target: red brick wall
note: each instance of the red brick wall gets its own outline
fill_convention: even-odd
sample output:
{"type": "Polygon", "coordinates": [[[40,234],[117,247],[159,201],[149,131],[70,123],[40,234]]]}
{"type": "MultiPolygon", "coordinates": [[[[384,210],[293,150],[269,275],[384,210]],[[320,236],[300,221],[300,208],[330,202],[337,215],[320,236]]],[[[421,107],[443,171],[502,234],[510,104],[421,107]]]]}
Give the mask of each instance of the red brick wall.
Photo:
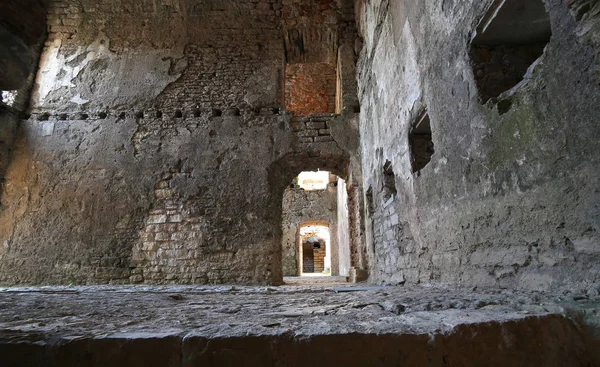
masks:
{"type": "Polygon", "coordinates": [[[285,101],[286,109],[294,112],[299,115],[305,115],[325,113],[335,113],[336,95],[336,71],[334,67],[328,64],[322,63],[315,63],[313,64],[289,64],[286,68],[285,101]]]}

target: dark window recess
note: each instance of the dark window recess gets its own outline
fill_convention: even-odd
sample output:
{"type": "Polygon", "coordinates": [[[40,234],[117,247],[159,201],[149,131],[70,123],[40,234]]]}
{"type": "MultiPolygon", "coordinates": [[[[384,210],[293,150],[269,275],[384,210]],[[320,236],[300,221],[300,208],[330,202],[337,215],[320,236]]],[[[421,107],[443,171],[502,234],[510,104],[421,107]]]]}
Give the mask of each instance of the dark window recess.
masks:
{"type": "Polygon", "coordinates": [[[411,128],[409,135],[409,143],[411,156],[412,170],[413,173],[417,173],[423,169],[431,160],[431,158],[434,153],[434,145],[432,139],[432,134],[430,120],[429,116],[426,110],[424,110],[415,121],[411,128]]]}
{"type": "Polygon", "coordinates": [[[397,191],[395,185],[395,175],[392,168],[392,163],[388,160],[385,164],[383,168],[383,198],[384,202],[388,201],[391,197],[396,195],[397,191]]]}
{"type": "Polygon", "coordinates": [[[544,48],[551,38],[551,29],[549,17],[542,0],[496,0],[478,25],[475,36],[471,44],[470,51],[471,62],[481,101],[485,104],[489,99],[497,98],[503,93],[510,90],[522,81],[530,66],[543,55],[544,48]]]}
{"type": "Polygon", "coordinates": [[[367,212],[369,216],[372,216],[373,215],[375,210],[374,206],[373,195],[373,191],[372,187],[368,187],[370,188],[366,191],[366,200],[367,212]]]}

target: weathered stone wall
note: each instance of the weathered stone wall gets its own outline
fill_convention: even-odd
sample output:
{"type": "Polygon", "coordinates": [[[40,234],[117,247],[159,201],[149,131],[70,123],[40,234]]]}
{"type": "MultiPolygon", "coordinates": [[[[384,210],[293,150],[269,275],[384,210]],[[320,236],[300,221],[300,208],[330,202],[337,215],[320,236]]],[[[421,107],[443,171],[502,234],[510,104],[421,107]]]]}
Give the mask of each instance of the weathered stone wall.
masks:
{"type": "MultiPolygon", "coordinates": [[[[325,190],[319,190],[307,191],[294,184],[286,189],[283,198],[282,232],[283,264],[283,272],[284,276],[298,276],[299,229],[303,225],[309,222],[329,225],[331,239],[329,252],[338,247],[338,242],[335,236],[337,232],[336,228],[337,224],[336,216],[337,210],[337,199],[335,186],[331,185],[325,190]]],[[[333,273],[337,273],[337,270],[332,270],[333,273]]],[[[335,261],[332,258],[332,265],[335,261]]]]}
{"type": "Polygon", "coordinates": [[[346,182],[342,179],[338,179],[337,184],[337,190],[336,194],[338,203],[336,216],[337,220],[337,229],[338,257],[338,267],[339,271],[337,275],[348,276],[351,264],[350,243],[350,236],[349,201],[346,182]]]}
{"type": "Polygon", "coordinates": [[[5,181],[4,175],[9,164],[14,144],[19,117],[17,113],[8,107],[0,103],[0,200],[2,194],[1,194],[5,181]]]}
{"type": "Polygon", "coordinates": [[[278,104],[281,89],[278,85],[283,54],[279,17],[281,6],[277,0],[220,2],[210,1],[201,3],[179,0],[158,4],[152,1],[121,1],[116,4],[110,1],[98,2],[89,0],[76,3],[65,0],[55,1],[49,12],[49,24],[50,36],[45,50],[34,98],[34,107],[38,110],[65,111],[80,109],[100,111],[109,108],[138,108],[142,110],[152,107],[172,109],[227,108],[250,104],[261,106],[278,104]]]}
{"type": "Polygon", "coordinates": [[[481,104],[469,53],[469,42],[475,28],[492,1],[454,1],[426,2],[378,0],[358,3],[360,30],[365,41],[358,67],[361,113],[360,124],[365,201],[370,212],[366,225],[372,279],[379,283],[428,282],[542,289],[565,285],[583,288],[591,287],[599,280],[600,240],[600,193],[597,188],[600,172],[598,151],[600,134],[598,97],[598,12],[589,10],[598,4],[581,1],[567,3],[559,0],[544,1],[552,26],[552,36],[541,60],[515,92],[500,100],[481,104]],[[411,125],[425,106],[429,112],[435,152],[430,163],[418,174],[412,174],[408,135],[411,125]],[[396,194],[389,195],[386,177],[390,170],[384,166],[390,161],[396,194]]]}
{"type": "Polygon", "coordinates": [[[281,214],[283,189],[301,170],[322,168],[344,173],[348,168],[347,154],[327,131],[326,141],[300,141],[290,126],[291,115],[281,111],[283,89],[284,39],[281,29],[281,1],[165,1],[55,1],[51,2],[48,15],[49,33],[32,97],[31,118],[21,122],[12,161],[7,171],[0,212],[0,282],[4,284],[25,283],[277,283],[281,281],[281,214]]]}

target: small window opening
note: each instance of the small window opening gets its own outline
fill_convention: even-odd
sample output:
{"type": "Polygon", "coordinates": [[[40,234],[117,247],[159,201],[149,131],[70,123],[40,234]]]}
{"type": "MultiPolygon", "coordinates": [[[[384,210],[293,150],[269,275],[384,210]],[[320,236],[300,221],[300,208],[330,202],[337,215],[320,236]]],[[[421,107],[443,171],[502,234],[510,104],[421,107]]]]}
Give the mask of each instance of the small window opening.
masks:
{"type": "Polygon", "coordinates": [[[222,111],[219,109],[213,109],[212,112],[212,116],[214,117],[218,117],[222,116],[222,111]]]}
{"type": "Polygon", "coordinates": [[[303,189],[307,191],[320,190],[325,190],[330,182],[329,172],[325,171],[321,171],[313,172],[307,171],[305,172],[301,172],[298,177],[298,185],[303,189]]]}
{"type": "Polygon", "coordinates": [[[409,143],[411,155],[412,171],[414,173],[420,172],[431,160],[431,158],[434,153],[434,146],[432,138],[430,119],[426,109],[418,117],[413,125],[409,134],[409,143]]]}
{"type": "Polygon", "coordinates": [[[99,115],[99,119],[106,119],[107,117],[107,113],[103,112],[100,112],[99,115]]]}
{"type": "Polygon", "coordinates": [[[545,46],[549,41],[552,33],[549,17],[542,0],[496,0],[480,23],[476,31],[476,35],[471,43],[470,54],[474,74],[481,100],[484,103],[493,98],[497,98],[503,93],[510,90],[521,82],[529,69],[543,54],[545,46]]]}
{"type": "Polygon", "coordinates": [[[144,117],[144,112],[142,111],[138,111],[136,114],[136,118],[141,119],[145,118],[144,117]]]}
{"type": "Polygon", "coordinates": [[[392,164],[390,161],[386,161],[386,162],[383,168],[383,198],[385,202],[397,194],[397,191],[395,185],[395,175],[393,171],[392,164]]]}
{"type": "Polygon", "coordinates": [[[182,118],[183,116],[183,114],[181,110],[176,110],[174,116],[176,118],[182,118]]]}
{"type": "Polygon", "coordinates": [[[159,110],[157,111],[156,112],[156,118],[162,118],[163,116],[163,112],[159,110]]]}
{"type": "Polygon", "coordinates": [[[8,106],[13,106],[16,100],[17,94],[18,96],[18,91],[14,90],[12,91],[1,91],[1,96],[0,101],[1,101],[8,106]]]}
{"type": "Polygon", "coordinates": [[[200,108],[195,108],[194,111],[194,117],[198,118],[201,117],[201,112],[200,108]]]}

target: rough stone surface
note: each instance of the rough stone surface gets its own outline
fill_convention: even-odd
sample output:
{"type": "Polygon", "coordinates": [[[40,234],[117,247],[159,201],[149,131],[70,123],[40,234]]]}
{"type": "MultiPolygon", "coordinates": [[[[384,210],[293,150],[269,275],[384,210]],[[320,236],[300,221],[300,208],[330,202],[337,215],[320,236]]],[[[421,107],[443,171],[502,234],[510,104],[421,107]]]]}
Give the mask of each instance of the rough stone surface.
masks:
{"type": "Polygon", "coordinates": [[[371,280],[380,283],[439,283],[498,286],[503,288],[548,289],[563,286],[586,288],[598,282],[600,246],[600,207],[598,145],[600,109],[596,101],[600,92],[598,81],[598,5],[588,1],[543,1],[552,25],[552,36],[535,68],[531,69],[517,88],[501,100],[491,100],[482,106],[469,52],[469,45],[474,29],[493,1],[444,1],[434,2],[379,1],[358,2],[359,29],[365,43],[358,64],[363,191],[371,211],[366,220],[371,280]],[[429,112],[435,153],[430,163],[417,174],[412,174],[408,138],[410,126],[425,106],[429,112]],[[386,193],[384,165],[390,161],[397,195],[386,193]]]}
{"type": "Polygon", "coordinates": [[[357,287],[339,285],[302,287],[192,287],[188,286],[68,287],[12,288],[0,290],[0,354],[4,366],[100,366],[109,364],[116,366],[220,366],[236,364],[251,366],[306,366],[314,364],[314,358],[328,364],[362,365],[461,366],[589,366],[598,363],[597,346],[592,338],[597,313],[598,295],[566,293],[559,296],[536,292],[521,292],[490,290],[473,291],[431,287],[357,287]]]}
{"type": "MultiPolygon", "coordinates": [[[[545,0],[552,34],[546,46],[506,48],[474,42],[482,20],[498,2],[492,0],[459,2],[357,1],[234,0],[226,1],[82,1],[56,0],[47,3],[48,34],[33,91],[19,94],[20,106],[1,115],[0,169],[3,181],[0,212],[0,282],[7,284],[50,283],[280,283],[282,279],[282,202],[285,188],[301,170],[326,169],[347,181],[345,195],[338,195],[349,216],[338,215],[341,236],[348,240],[349,261],[339,267],[349,274],[369,273],[372,283],[434,283],[528,289],[591,288],[598,282],[600,203],[598,150],[599,80],[598,3],[590,0],[545,0]],[[326,110],[333,113],[304,116],[286,112],[285,75],[299,65],[328,66],[335,70],[335,97],[331,68],[322,80],[327,97],[303,99],[304,114],[326,110]],[[434,154],[421,170],[411,170],[410,129],[425,108],[429,113],[434,154]],[[16,115],[29,111],[17,130],[16,115]],[[488,101],[481,85],[493,87],[488,101]],[[523,77],[513,89],[496,94],[523,77]]],[[[32,4],[29,19],[15,23],[16,1],[6,1],[0,22],[13,25],[8,38],[32,46],[43,31],[30,27],[42,13],[32,4]]],[[[321,92],[310,83],[299,89],[305,94],[321,92]]]]}
{"type": "Polygon", "coordinates": [[[301,115],[306,115],[326,113],[334,113],[336,108],[336,70],[333,66],[323,63],[316,63],[312,64],[293,64],[286,67],[285,99],[286,103],[286,109],[301,115]]]}
{"type": "MultiPolygon", "coordinates": [[[[170,1],[158,7],[154,1],[54,1],[48,5],[49,36],[44,48],[30,104],[31,118],[21,122],[11,161],[6,167],[0,211],[0,279],[3,284],[178,283],[237,283],[254,284],[281,283],[282,275],[281,219],[283,190],[301,170],[327,169],[346,175],[349,154],[341,148],[324,125],[335,115],[316,115],[306,119],[321,118],[321,126],[308,127],[305,136],[291,129],[296,117],[281,110],[283,89],[281,65],[285,62],[283,24],[290,24],[282,14],[283,1],[170,1]]],[[[327,13],[327,29],[341,27],[335,38],[307,39],[307,47],[324,48],[352,39],[356,29],[346,25],[354,16],[333,3],[316,12],[327,13]]],[[[293,21],[300,26],[307,20],[301,17],[293,21]]],[[[3,129],[9,133],[12,125],[8,124],[3,129]]]]}

